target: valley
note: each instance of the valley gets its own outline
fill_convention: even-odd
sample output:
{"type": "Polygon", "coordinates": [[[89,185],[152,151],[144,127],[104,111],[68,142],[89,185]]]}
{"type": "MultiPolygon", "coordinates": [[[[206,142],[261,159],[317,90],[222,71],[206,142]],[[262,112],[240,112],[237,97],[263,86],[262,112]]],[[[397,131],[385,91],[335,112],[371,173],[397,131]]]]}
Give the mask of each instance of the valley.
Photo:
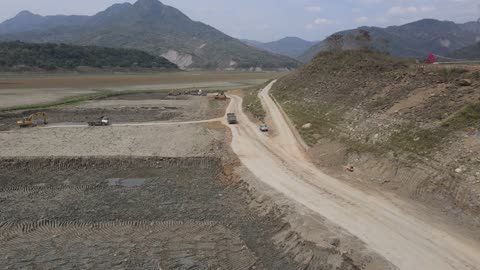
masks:
{"type": "Polygon", "coordinates": [[[0,74],[0,110],[11,108],[40,104],[41,107],[49,104],[53,105],[70,101],[75,102],[90,98],[96,99],[102,96],[108,96],[117,92],[139,92],[160,90],[168,93],[173,90],[184,90],[196,88],[219,90],[227,88],[244,88],[259,84],[273,78],[277,78],[287,73],[277,72],[232,72],[199,71],[195,72],[137,73],[89,73],[85,74],[65,73],[35,73],[31,74],[13,73],[6,73],[0,74]]]}
{"type": "Polygon", "coordinates": [[[114,4],[100,1],[49,4],[44,0],[29,0],[6,3],[0,17],[0,77],[0,269],[36,269],[271,270],[480,270],[480,22],[475,1],[437,1],[433,7],[410,1],[395,3],[387,1],[351,1],[325,4],[314,1],[228,2],[137,0],[114,4]],[[59,10],[79,15],[57,15],[59,10]]]}

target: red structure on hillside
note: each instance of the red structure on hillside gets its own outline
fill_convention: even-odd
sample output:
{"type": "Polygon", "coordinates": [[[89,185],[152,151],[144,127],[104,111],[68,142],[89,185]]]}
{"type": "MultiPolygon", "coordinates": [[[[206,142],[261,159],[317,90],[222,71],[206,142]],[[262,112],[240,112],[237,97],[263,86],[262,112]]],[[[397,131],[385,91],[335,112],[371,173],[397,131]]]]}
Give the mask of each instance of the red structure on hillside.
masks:
{"type": "Polygon", "coordinates": [[[426,64],[432,64],[436,63],[436,59],[434,54],[432,52],[425,61],[426,64]]]}

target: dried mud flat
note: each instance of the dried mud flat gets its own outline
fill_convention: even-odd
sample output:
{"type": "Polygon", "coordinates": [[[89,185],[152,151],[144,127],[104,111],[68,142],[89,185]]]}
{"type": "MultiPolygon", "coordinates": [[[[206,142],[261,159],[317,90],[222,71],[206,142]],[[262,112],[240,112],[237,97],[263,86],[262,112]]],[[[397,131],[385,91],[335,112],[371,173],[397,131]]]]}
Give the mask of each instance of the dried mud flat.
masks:
{"type": "Polygon", "coordinates": [[[223,116],[227,102],[214,100],[210,97],[166,97],[162,92],[123,95],[76,105],[47,110],[50,123],[48,128],[40,127],[21,129],[11,124],[27,113],[0,114],[0,153],[0,262],[2,269],[315,269],[359,270],[370,257],[354,258],[353,251],[330,233],[330,228],[319,227],[326,240],[320,245],[305,241],[296,228],[303,225],[301,214],[295,214],[293,227],[286,206],[278,204],[242,180],[251,179],[237,172],[237,161],[228,145],[229,135],[225,126],[219,122],[189,122],[223,116]],[[104,127],[73,126],[58,124],[81,122],[98,115],[107,115],[115,123],[128,123],[124,125],[104,127]]]}
{"type": "Polygon", "coordinates": [[[81,123],[85,124],[89,121],[93,121],[101,116],[108,116],[113,123],[140,122],[163,121],[190,121],[217,118],[223,116],[227,102],[215,100],[211,97],[198,97],[190,96],[170,97],[167,93],[161,92],[154,92],[150,93],[126,94],[98,100],[94,100],[73,106],[68,106],[46,109],[20,111],[0,114],[0,131],[10,130],[16,128],[16,122],[24,117],[39,111],[46,112],[48,116],[48,120],[50,124],[61,123],[81,123]]]}
{"type": "Polygon", "coordinates": [[[190,89],[194,88],[211,89],[231,89],[248,87],[260,84],[270,79],[279,77],[285,74],[280,72],[266,73],[238,72],[167,72],[163,73],[115,74],[4,74],[0,74],[0,108],[52,102],[71,97],[89,94],[96,93],[100,90],[117,91],[122,91],[126,90],[131,91],[160,90],[167,91],[173,89],[190,89]]]}
{"type": "Polygon", "coordinates": [[[250,207],[255,200],[249,193],[244,184],[227,182],[221,160],[216,158],[58,158],[4,158],[0,160],[0,200],[2,207],[0,218],[0,264],[6,269],[173,269],[319,269],[320,265],[326,269],[356,269],[332,249],[320,249],[298,239],[293,232],[288,234],[288,225],[283,222],[279,211],[274,206],[250,207]],[[330,265],[332,258],[336,258],[337,268],[330,265]],[[285,235],[281,241],[277,238],[280,234],[285,235]]]}

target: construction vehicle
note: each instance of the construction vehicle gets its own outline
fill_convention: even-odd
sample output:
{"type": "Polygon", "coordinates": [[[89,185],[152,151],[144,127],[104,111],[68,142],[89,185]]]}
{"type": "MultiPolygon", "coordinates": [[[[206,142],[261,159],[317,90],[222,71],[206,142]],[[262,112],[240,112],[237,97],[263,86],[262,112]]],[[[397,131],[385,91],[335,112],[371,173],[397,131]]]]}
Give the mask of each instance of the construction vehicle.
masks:
{"type": "Polygon", "coordinates": [[[237,124],[238,122],[236,115],[233,113],[227,113],[227,120],[229,124],[237,124]]]}
{"type": "Polygon", "coordinates": [[[99,118],[96,121],[92,122],[88,122],[88,126],[106,126],[110,125],[110,121],[108,117],[103,116],[99,118]]]}
{"type": "Polygon", "coordinates": [[[260,131],[263,132],[268,132],[269,130],[268,126],[265,124],[261,124],[259,127],[260,131]]]}
{"type": "Polygon", "coordinates": [[[39,112],[35,113],[30,115],[31,116],[25,117],[19,121],[17,121],[17,125],[22,128],[29,127],[33,127],[37,126],[39,122],[37,119],[40,118],[42,121],[43,119],[43,124],[46,125],[48,124],[47,119],[47,114],[43,112],[39,112]]]}
{"type": "Polygon", "coordinates": [[[218,100],[226,100],[227,98],[227,97],[224,92],[225,91],[221,91],[221,92],[216,94],[215,99],[218,100]]]}

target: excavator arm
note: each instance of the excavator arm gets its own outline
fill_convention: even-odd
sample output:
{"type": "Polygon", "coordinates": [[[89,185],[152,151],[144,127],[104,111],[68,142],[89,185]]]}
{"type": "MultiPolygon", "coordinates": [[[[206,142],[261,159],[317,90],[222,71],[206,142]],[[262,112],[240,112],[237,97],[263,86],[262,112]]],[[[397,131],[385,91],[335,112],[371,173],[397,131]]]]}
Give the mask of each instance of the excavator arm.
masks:
{"type": "Polygon", "coordinates": [[[17,125],[20,127],[29,127],[34,126],[36,125],[35,120],[38,118],[43,118],[43,124],[48,124],[48,118],[46,113],[44,112],[38,112],[33,114],[32,114],[29,116],[24,118],[23,120],[17,121],[17,125]]]}

